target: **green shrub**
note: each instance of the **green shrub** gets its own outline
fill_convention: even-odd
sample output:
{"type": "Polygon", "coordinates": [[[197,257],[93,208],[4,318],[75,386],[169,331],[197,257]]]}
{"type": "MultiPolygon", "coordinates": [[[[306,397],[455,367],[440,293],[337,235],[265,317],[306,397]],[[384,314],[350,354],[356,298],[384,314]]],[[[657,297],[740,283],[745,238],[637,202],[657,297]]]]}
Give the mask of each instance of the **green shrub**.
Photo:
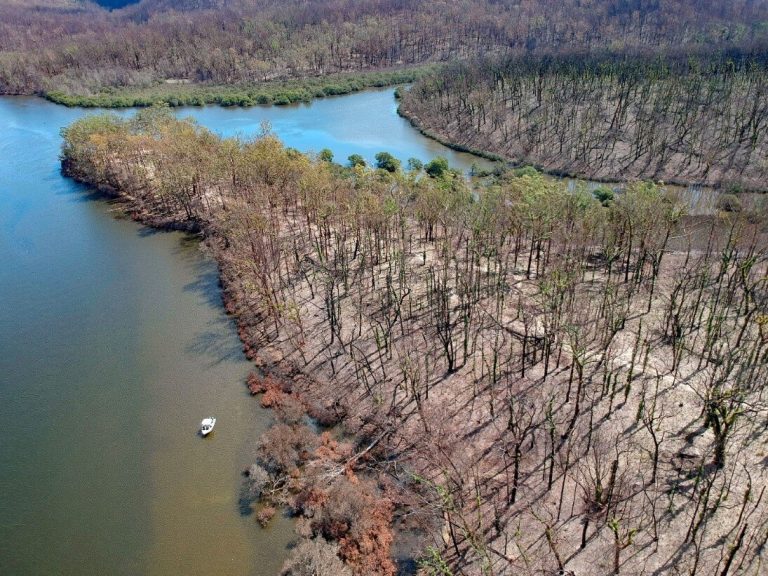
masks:
{"type": "Polygon", "coordinates": [[[328,85],[323,88],[323,94],[327,96],[332,95],[336,95],[345,93],[345,90],[341,86],[335,85],[328,85]]]}
{"type": "Polygon", "coordinates": [[[613,202],[614,198],[614,191],[607,187],[600,186],[592,191],[593,196],[604,206],[608,206],[613,202]]]}
{"type": "Polygon", "coordinates": [[[513,174],[517,177],[529,176],[534,177],[540,174],[535,167],[528,165],[513,169],[513,174]]]}
{"type": "Polygon", "coordinates": [[[422,161],[416,158],[412,157],[413,158],[409,158],[407,162],[409,171],[416,172],[420,172],[424,166],[422,161]]]}
{"type": "Polygon", "coordinates": [[[424,166],[424,170],[430,177],[435,178],[440,178],[444,176],[449,169],[449,165],[447,159],[443,157],[436,157],[431,161],[424,166]]]}
{"type": "Polygon", "coordinates": [[[365,167],[367,164],[365,159],[361,155],[357,154],[351,154],[348,158],[349,165],[352,167],[361,166],[365,167]]]}
{"type": "Polygon", "coordinates": [[[377,168],[393,173],[398,171],[400,167],[400,161],[389,153],[381,151],[375,155],[376,165],[377,168]]]}

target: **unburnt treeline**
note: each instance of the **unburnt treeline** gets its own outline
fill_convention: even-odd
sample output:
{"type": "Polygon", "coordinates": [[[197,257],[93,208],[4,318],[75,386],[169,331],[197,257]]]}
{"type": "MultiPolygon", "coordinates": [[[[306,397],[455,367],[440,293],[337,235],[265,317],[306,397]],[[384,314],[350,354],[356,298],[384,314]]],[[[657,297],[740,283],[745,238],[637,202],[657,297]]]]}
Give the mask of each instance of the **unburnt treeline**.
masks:
{"type": "Polygon", "coordinates": [[[434,66],[422,66],[395,70],[327,75],[318,77],[260,83],[253,85],[206,85],[186,83],[182,84],[167,83],[155,86],[128,88],[107,91],[94,95],[75,95],[57,90],[45,92],[45,97],[50,101],[72,107],[105,108],[145,107],[160,104],[166,104],[173,107],[188,106],[200,106],[210,104],[226,106],[284,105],[310,101],[317,98],[347,94],[373,87],[383,87],[412,82],[434,66]]]}
{"type": "Polygon", "coordinates": [[[366,0],[179,2],[147,1],[110,13],[91,4],[59,3],[47,8],[6,1],[0,4],[0,94],[29,94],[56,90],[85,96],[106,87],[145,86],[171,78],[218,84],[245,83],[416,64],[491,52],[558,53],[576,48],[629,50],[640,47],[711,46],[744,46],[764,38],[768,32],[768,7],[762,2],[721,2],[714,0],[605,0],[593,3],[576,0],[466,0],[459,2],[408,0],[366,0]]]}
{"type": "Polygon", "coordinates": [[[557,58],[489,58],[445,67],[423,78],[403,96],[401,111],[423,129],[466,147],[495,153],[519,162],[535,163],[549,170],[595,179],[624,180],[643,177],[669,182],[696,183],[727,188],[766,190],[768,166],[764,160],[768,151],[768,53],[736,51],[670,55],[575,55],[557,58]]]}
{"type": "Polygon", "coordinates": [[[756,574],[765,569],[768,517],[766,460],[768,348],[768,260],[764,214],[753,212],[695,221],[686,218],[673,196],[651,183],[635,183],[605,206],[581,189],[574,193],[530,170],[506,174],[471,195],[467,182],[437,162],[426,175],[415,161],[408,172],[381,160],[386,169],[370,170],[357,157],[349,169],[284,148],[268,131],[251,141],[221,140],[188,121],[175,121],[162,110],[148,109],[129,121],[103,115],[79,121],[64,131],[63,163],[70,175],[120,194],[137,218],[160,225],[194,222],[204,233],[220,267],[229,311],[236,315],[246,350],[271,374],[251,377],[249,385],[282,419],[260,442],[260,459],[250,470],[249,495],[292,507],[306,536],[321,538],[304,547],[288,573],[331,565],[336,552],[356,574],[394,574],[391,524],[423,530],[426,539],[421,565],[427,574],[537,574],[569,570],[596,575],[617,573],[756,574]],[[340,423],[351,439],[313,434],[302,418],[307,410],[323,424],[340,423]]]}

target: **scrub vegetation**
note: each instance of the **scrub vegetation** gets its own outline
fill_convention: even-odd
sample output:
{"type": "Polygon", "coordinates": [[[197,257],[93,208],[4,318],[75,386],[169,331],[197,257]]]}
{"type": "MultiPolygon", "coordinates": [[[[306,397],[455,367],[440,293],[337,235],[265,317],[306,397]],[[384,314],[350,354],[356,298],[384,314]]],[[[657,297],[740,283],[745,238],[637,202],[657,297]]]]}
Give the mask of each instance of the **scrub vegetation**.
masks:
{"type": "Polygon", "coordinates": [[[442,160],[404,165],[381,153],[374,168],[354,158],[344,167],[327,155],[309,156],[283,146],[268,129],[252,140],[221,139],[188,120],[177,120],[164,108],[147,108],[129,120],[107,115],[84,118],[64,130],[63,169],[71,176],[112,193],[136,219],[155,226],[197,229],[219,265],[227,309],[236,319],[246,354],[259,365],[247,384],[263,405],[274,409],[280,422],[260,439],[258,460],[250,470],[245,491],[267,523],[271,506],[288,505],[306,539],[285,566],[285,574],[341,574],[338,559],[355,575],[394,575],[398,568],[395,551],[404,533],[420,536],[419,565],[424,574],[592,574],[676,574],[729,576],[765,573],[768,538],[768,397],[768,249],[765,205],[743,205],[706,218],[689,218],[673,193],[651,182],[633,182],[620,193],[573,191],[531,169],[506,171],[469,183],[442,160]]]}

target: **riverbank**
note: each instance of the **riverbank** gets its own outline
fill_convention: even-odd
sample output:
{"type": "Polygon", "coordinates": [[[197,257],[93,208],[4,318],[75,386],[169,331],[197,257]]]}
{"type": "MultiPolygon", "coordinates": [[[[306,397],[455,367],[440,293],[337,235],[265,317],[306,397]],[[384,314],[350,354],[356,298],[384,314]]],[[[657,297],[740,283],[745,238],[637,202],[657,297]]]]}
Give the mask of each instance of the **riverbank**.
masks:
{"type": "Polygon", "coordinates": [[[448,145],[495,155],[515,165],[528,164],[553,175],[610,183],[650,180],[678,186],[709,187],[727,192],[766,192],[766,170],[760,159],[767,144],[762,128],[768,110],[763,88],[767,74],[760,58],[744,55],[731,61],[727,55],[714,53],[708,57],[622,60],[603,56],[571,60],[521,59],[513,57],[457,63],[424,77],[401,95],[401,113],[423,132],[448,145]]]}
{"type": "MultiPolygon", "coordinates": [[[[512,161],[492,152],[476,149],[450,140],[424,127],[419,121],[418,117],[409,114],[403,108],[401,102],[401,97],[402,91],[398,90],[396,97],[399,103],[397,110],[398,115],[408,121],[411,126],[424,136],[454,151],[465,153],[494,162],[500,162],[513,164],[512,161]]],[[[546,173],[551,174],[545,171],[540,170],[546,173]]]]}
{"type": "Polygon", "coordinates": [[[43,97],[52,102],[70,107],[99,108],[130,108],[151,106],[157,104],[166,104],[171,107],[215,105],[249,107],[254,106],[285,105],[309,102],[314,99],[349,94],[369,88],[394,86],[413,82],[424,75],[437,69],[438,65],[426,65],[393,70],[341,74],[281,81],[268,81],[250,84],[222,85],[199,84],[177,81],[141,88],[130,87],[109,89],[95,94],[76,94],[55,90],[44,92],[43,97]]]}
{"type": "MultiPolygon", "coordinates": [[[[558,178],[565,178],[589,181],[609,185],[624,185],[637,181],[638,177],[623,177],[621,172],[614,173],[609,176],[605,176],[581,170],[572,171],[537,162],[537,159],[505,156],[496,151],[478,148],[474,147],[474,140],[466,140],[466,133],[457,131],[451,132],[443,130],[437,124],[425,122],[417,115],[404,106],[401,100],[398,110],[398,114],[409,122],[421,134],[455,151],[468,153],[491,161],[504,163],[514,167],[531,166],[540,172],[558,178]],[[461,142],[463,137],[467,143],[461,142]]],[[[664,184],[684,188],[697,188],[717,190],[711,183],[698,180],[691,180],[672,176],[663,180],[664,184]]],[[[760,194],[768,192],[768,188],[757,186],[752,187],[740,185],[736,188],[736,193],[753,193],[760,194]]],[[[720,188],[724,194],[729,192],[730,188],[720,188]]]]}

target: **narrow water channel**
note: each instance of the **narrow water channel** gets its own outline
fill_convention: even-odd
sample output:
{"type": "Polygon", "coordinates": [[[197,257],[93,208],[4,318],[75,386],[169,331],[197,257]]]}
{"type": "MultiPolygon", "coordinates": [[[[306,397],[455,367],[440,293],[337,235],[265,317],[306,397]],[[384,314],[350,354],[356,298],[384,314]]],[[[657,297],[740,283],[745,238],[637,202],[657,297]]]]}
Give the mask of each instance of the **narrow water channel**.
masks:
{"type": "MultiPolygon", "coordinates": [[[[265,531],[238,507],[239,472],[254,460],[254,444],[270,418],[247,394],[243,382],[248,370],[232,322],[223,314],[214,263],[202,255],[196,242],[176,233],[158,233],[114,216],[113,206],[59,174],[60,129],[88,112],[63,108],[35,98],[0,98],[0,443],[0,574],[17,575],[274,575],[279,569],[293,535],[292,522],[281,518],[265,531]],[[195,435],[200,419],[210,413],[219,418],[214,435],[205,440],[195,435]]],[[[455,166],[467,169],[477,158],[455,153],[423,137],[397,114],[391,88],[282,108],[221,109],[180,109],[220,135],[256,134],[265,119],[288,145],[305,151],[331,148],[339,162],[358,152],[372,162],[375,153],[385,149],[404,161],[413,156],[425,161],[441,153],[455,166]]]]}

